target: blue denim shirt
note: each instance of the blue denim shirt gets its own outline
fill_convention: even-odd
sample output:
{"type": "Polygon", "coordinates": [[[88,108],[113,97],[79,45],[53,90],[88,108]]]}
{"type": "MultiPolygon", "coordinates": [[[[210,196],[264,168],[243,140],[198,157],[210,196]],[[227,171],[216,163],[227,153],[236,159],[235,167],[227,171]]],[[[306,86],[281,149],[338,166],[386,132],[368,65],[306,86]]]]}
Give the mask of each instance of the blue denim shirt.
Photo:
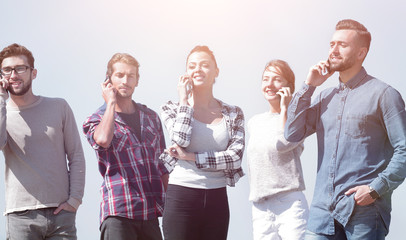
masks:
{"type": "Polygon", "coordinates": [[[308,222],[308,230],[320,234],[334,235],[334,218],[344,226],[348,223],[355,206],[354,194],[347,197],[344,193],[351,188],[360,185],[369,185],[379,193],[380,197],[374,202],[387,228],[389,229],[391,205],[391,197],[393,190],[401,184],[406,176],[406,115],[404,102],[401,96],[395,89],[383,82],[367,74],[363,67],[360,72],[345,84],[340,82],[338,87],[330,88],[321,92],[311,105],[311,96],[316,88],[304,84],[300,90],[294,95],[288,110],[288,118],[285,131],[285,136],[288,141],[299,141],[316,132],[318,144],[318,160],[316,184],[308,222]]]}

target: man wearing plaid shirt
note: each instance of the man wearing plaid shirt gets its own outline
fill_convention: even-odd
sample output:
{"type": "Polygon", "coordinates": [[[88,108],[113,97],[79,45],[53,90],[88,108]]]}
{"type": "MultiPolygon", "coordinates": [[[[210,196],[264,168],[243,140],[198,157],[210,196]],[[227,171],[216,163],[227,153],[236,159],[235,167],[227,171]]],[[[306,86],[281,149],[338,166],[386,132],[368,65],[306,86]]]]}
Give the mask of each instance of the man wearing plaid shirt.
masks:
{"type": "Polygon", "coordinates": [[[112,239],[119,240],[134,239],[153,240],[162,238],[157,217],[162,216],[164,201],[164,194],[168,178],[168,172],[159,158],[160,153],[166,148],[161,123],[157,114],[146,106],[132,101],[132,95],[139,79],[139,65],[136,59],[128,54],[116,53],[110,60],[107,67],[107,79],[102,85],[103,97],[106,103],[85,121],[83,128],[89,142],[96,152],[98,158],[99,170],[104,179],[101,190],[102,194],[101,213],[101,239],[112,239]]]}

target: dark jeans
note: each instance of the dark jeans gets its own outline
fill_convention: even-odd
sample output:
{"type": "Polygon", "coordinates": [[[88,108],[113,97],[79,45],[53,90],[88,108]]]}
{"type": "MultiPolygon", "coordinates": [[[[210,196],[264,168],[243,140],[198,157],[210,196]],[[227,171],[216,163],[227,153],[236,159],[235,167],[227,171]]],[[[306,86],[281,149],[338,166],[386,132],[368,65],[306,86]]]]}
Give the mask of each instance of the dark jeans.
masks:
{"type": "Polygon", "coordinates": [[[190,188],[174,185],[169,185],[167,191],[163,220],[163,230],[165,240],[226,240],[227,236],[229,220],[229,208],[226,188],[212,189],[200,189],[190,188]]]}
{"type": "Polygon", "coordinates": [[[162,240],[162,235],[159,227],[159,223],[158,219],[142,221],[143,220],[134,220],[121,217],[111,216],[104,220],[100,228],[101,232],[100,240],[162,240]]]}

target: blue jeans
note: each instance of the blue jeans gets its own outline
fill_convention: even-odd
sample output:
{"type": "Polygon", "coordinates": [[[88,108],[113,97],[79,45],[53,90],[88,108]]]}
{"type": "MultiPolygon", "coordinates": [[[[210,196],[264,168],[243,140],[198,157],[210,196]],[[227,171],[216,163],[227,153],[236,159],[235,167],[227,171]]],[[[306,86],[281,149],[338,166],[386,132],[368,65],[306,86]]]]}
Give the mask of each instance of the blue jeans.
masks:
{"type": "Polygon", "coordinates": [[[20,211],[22,212],[15,212],[7,214],[7,240],[45,240],[43,239],[52,240],[77,240],[75,223],[76,213],[63,210],[56,215],[53,213],[56,208],[43,208],[43,209],[20,211]]]}
{"type": "Polygon", "coordinates": [[[101,232],[100,240],[162,240],[161,232],[159,226],[159,222],[157,218],[152,220],[136,220],[124,218],[125,217],[110,216],[105,219],[102,224],[100,228],[101,232]]]}
{"type": "Polygon", "coordinates": [[[305,240],[371,240],[384,240],[388,232],[386,227],[377,209],[374,204],[371,204],[367,206],[360,206],[356,205],[351,217],[349,221],[345,227],[336,221],[335,222],[335,235],[325,235],[313,233],[308,230],[306,232],[305,240]]]}
{"type": "Polygon", "coordinates": [[[165,207],[163,217],[163,230],[165,240],[226,240],[227,238],[229,219],[229,208],[226,188],[212,189],[200,189],[184,187],[170,184],[167,189],[165,207]]]}

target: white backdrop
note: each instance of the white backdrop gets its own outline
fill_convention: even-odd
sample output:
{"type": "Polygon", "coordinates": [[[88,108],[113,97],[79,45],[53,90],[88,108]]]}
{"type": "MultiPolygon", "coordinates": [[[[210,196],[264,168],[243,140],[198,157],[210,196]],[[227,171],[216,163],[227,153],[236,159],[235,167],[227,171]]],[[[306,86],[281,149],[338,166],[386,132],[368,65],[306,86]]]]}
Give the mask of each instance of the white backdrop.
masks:
{"type": "MultiPolygon", "coordinates": [[[[264,64],[275,57],[286,60],[295,72],[297,86],[303,82],[310,66],[327,57],[330,39],[337,21],[347,18],[358,20],[366,26],[372,34],[371,49],[364,65],[368,72],[398,89],[402,95],[406,97],[406,85],[403,74],[406,52],[405,42],[406,5],[405,1],[344,0],[336,1],[314,0],[303,1],[279,0],[153,0],[147,1],[131,0],[44,1],[0,0],[0,49],[14,42],[27,46],[34,53],[38,75],[33,84],[34,93],[46,96],[65,98],[73,109],[79,129],[88,115],[95,111],[103,102],[99,85],[104,79],[107,62],[115,52],[128,52],[140,60],[140,83],[134,94],[134,99],[159,112],[159,106],[169,99],[177,100],[176,85],[178,78],[185,70],[186,55],[196,44],[208,45],[214,52],[221,72],[215,84],[215,96],[223,101],[242,107],[247,121],[254,114],[267,111],[268,107],[260,92],[260,80],[264,64]]],[[[99,189],[102,179],[98,172],[95,154],[81,133],[87,164],[87,171],[85,195],[77,216],[78,239],[99,239],[99,189]]],[[[235,188],[228,188],[231,213],[229,240],[252,240],[251,204],[247,201],[249,192],[248,177],[243,177],[235,188]]],[[[405,183],[395,191],[393,197],[392,225],[387,240],[401,239],[403,235],[406,192],[405,183]]],[[[302,158],[307,189],[305,193],[310,203],[315,181],[317,149],[314,135],[305,141],[305,149],[302,158]]],[[[0,217],[0,239],[5,239],[5,217],[0,217]]],[[[4,210],[4,184],[0,184],[0,209],[4,210]]],[[[336,75],[318,90],[335,85],[339,82],[336,75]]],[[[4,179],[4,157],[0,155],[0,179],[4,179]]],[[[246,157],[242,166],[246,169],[246,157]]]]}

